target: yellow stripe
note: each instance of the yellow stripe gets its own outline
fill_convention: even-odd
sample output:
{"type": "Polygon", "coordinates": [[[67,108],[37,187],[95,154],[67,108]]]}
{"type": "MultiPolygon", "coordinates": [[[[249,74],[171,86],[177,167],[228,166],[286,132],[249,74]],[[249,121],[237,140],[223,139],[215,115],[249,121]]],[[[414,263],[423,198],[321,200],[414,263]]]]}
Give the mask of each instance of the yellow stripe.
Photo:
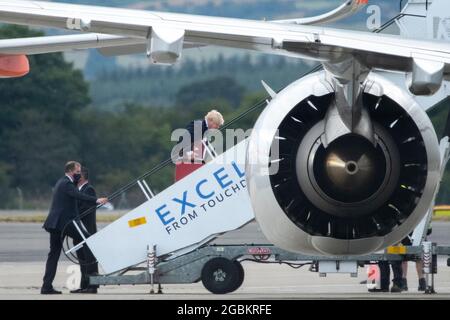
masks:
{"type": "Polygon", "coordinates": [[[128,223],[130,228],[133,228],[147,223],[146,219],[145,217],[141,217],[133,220],[130,220],[128,223]]]}
{"type": "Polygon", "coordinates": [[[406,247],[404,246],[391,246],[386,249],[387,254],[406,254],[406,247]]]}

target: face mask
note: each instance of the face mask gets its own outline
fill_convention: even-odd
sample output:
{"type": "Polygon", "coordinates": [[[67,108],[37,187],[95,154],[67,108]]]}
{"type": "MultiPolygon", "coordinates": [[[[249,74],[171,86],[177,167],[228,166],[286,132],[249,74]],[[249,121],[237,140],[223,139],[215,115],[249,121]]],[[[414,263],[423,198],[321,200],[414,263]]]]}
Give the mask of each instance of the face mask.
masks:
{"type": "Polygon", "coordinates": [[[77,175],[77,173],[73,175],[73,179],[75,184],[77,184],[79,181],[81,177],[81,174],[78,173],[77,175]]]}

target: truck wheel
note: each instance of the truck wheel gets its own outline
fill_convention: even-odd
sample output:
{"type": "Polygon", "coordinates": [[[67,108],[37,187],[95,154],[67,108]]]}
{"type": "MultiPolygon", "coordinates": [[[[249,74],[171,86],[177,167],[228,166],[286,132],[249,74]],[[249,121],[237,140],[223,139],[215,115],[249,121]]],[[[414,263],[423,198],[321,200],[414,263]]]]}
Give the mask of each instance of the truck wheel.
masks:
{"type": "Polygon", "coordinates": [[[206,262],[202,270],[201,276],[202,282],[206,289],[215,294],[225,294],[234,291],[239,287],[242,282],[240,282],[241,278],[243,279],[243,271],[242,274],[239,267],[240,263],[221,257],[217,257],[206,262]]]}
{"type": "Polygon", "coordinates": [[[239,280],[236,285],[238,286],[233,290],[233,291],[238,289],[242,284],[244,280],[245,276],[245,274],[244,269],[242,265],[239,261],[235,260],[236,261],[232,261],[238,266],[239,274],[239,280]]]}

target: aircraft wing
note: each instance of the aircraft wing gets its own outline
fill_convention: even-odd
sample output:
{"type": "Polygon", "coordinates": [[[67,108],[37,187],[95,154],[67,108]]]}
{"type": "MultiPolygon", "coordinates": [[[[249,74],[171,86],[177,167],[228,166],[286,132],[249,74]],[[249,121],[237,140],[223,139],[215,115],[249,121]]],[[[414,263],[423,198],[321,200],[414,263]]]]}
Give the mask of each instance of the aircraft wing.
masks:
{"type": "Polygon", "coordinates": [[[146,42],[141,39],[119,36],[114,35],[96,34],[89,33],[87,34],[79,34],[55,36],[49,36],[26,38],[0,40],[0,53],[8,55],[17,55],[22,54],[29,55],[64,51],[71,50],[95,48],[102,48],[137,45],[144,43],[146,42]]]}
{"type": "MultiPolygon", "coordinates": [[[[138,53],[146,52],[146,39],[128,37],[103,34],[98,34],[88,33],[86,34],[78,34],[55,36],[47,36],[26,38],[8,39],[0,40],[0,54],[9,55],[30,55],[57,52],[61,52],[71,50],[91,49],[96,48],[105,56],[138,53]]],[[[185,43],[183,49],[189,49],[200,46],[195,46],[185,43]]]]}
{"type": "MultiPolygon", "coordinates": [[[[0,22],[50,27],[93,33],[99,33],[138,39],[147,41],[148,54],[157,62],[166,63],[174,62],[180,56],[183,46],[195,46],[214,45],[255,50],[275,54],[303,57],[326,62],[339,62],[351,55],[367,66],[392,70],[411,71],[417,61],[423,67],[434,69],[444,69],[445,74],[450,74],[450,43],[402,39],[397,36],[384,35],[319,27],[287,24],[273,22],[166,13],[114,8],[65,4],[50,2],[0,0],[0,22]]],[[[8,45],[1,46],[1,40],[0,45],[4,50],[8,50],[8,45]]],[[[44,43],[41,52],[45,51],[44,43]]],[[[55,47],[50,44],[49,50],[55,47]]],[[[26,52],[26,44],[22,49],[26,52]]]]}

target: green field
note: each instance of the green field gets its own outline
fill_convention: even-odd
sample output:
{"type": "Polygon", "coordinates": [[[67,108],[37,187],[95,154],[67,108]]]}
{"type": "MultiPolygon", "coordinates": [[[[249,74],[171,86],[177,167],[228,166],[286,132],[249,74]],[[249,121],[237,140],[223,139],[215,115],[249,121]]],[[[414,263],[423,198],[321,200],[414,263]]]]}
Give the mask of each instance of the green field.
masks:
{"type": "Polygon", "coordinates": [[[448,210],[435,210],[434,215],[434,217],[449,217],[450,219],[450,209],[448,210]]]}

